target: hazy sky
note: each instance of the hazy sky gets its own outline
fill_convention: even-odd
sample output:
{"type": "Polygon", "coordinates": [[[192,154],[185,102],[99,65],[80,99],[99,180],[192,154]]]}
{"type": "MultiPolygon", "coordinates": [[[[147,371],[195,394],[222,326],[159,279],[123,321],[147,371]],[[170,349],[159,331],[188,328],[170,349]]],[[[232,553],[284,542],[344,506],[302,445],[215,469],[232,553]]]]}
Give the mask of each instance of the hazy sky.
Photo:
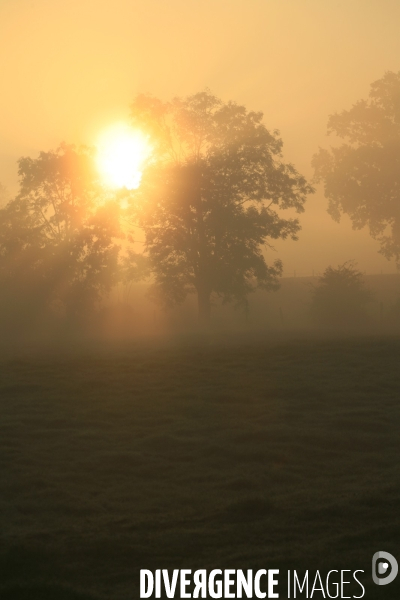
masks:
{"type": "MultiPolygon", "coordinates": [[[[13,194],[17,188],[17,159],[22,155],[36,156],[39,151],[55,148],[60,141],[93,144],[100,130],[119,119],[128,119],[130,101],[139,92],[149,92],[166,100],[176,95],[183,96],[208,88],[224,100],[235,100],[253,110],[262,110],[267,128],[280,130],[284,143],[284,157],[308,178],[312,176],[310,161],[319,146],[327,146],[326,126],[328,114],[348,108],[359,99],[368,97],[370,83],[382,77],[385,71],[400,71],[400,0],[392,0],[32,0],[0,0],[0,180],[13,194]]],[[[326,201],[319,187],[318,193],[309,199],[305,214],[301,216],[303,228],[298,242],[278,242],[276,247],[285,264],[285,274],[309,275],[349,259],[355,259],[361,269],[370,273],[395,272],[395,266],[377,253],[378,245],[364,232],[353,232],[347,218],[338,226],[326,213],[326,201]]]]}

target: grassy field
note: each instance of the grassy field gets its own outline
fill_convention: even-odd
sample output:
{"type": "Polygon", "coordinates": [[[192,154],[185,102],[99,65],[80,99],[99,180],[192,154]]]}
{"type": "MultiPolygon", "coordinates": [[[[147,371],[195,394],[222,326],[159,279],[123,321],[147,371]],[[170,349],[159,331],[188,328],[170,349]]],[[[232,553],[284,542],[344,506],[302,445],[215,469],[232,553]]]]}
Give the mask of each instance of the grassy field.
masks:
{"type": "Polygon", "coordinates": [[[238,336],[216,339],[139,342],[122,345],[43,350],[3,351],[0,357],[1,534],[0,557],[0,587],[2,600],[85,600],[90,599],[131,600],[139,598],[139,568],[272,568],[304,570],[365,569],[366,598],[399,598],[399,581],[378,588],[371,583],[371,556],[380,549],[399,557],[400,521],[399,427],[400,423],[400,339],[377,337],[346,339],[267,339],[238,336]]]}

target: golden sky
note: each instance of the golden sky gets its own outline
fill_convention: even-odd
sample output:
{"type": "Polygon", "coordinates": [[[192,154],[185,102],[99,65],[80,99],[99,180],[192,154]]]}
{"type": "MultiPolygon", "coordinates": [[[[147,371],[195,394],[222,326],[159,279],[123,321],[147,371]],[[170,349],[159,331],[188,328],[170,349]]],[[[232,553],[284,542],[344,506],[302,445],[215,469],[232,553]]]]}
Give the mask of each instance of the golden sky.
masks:
{"type": "MultiPolygon", "coordinates": [[[[224,100],[234,100],[253,110],[262,110],[267,128],[280,130],[284,143],[284,157],[309,178],[312,174],[310,161],[319,146],[327,146],[326,127],[328,114],[350,108],[355,101],[368,96],[370,83],[382,77],[386,70],[400,71],[400,0],[7,0],[0,0],[0,180],[13,194],[17,188],[17,159],[22,155],[36,156],[39,151],[54,148],[62,141],[93,144],[99,132],[116,120],[128,119],[130,101],[138,92],[149,92],[164,99],[194,93],[207,87],[224,100]]],[[[353,232],[347,218],[338,226],[326,213],[326,201],[319,187],[318,193],[309,199],[305,214],[301,216],[303,228],[298,242],[278,242],[276,248],[285,265],[285,274],[309,275],[349,259],[355,259],[366,273],[395,272],[395,266],[377,253],[378,245],[364,232],[353,232]]]]}

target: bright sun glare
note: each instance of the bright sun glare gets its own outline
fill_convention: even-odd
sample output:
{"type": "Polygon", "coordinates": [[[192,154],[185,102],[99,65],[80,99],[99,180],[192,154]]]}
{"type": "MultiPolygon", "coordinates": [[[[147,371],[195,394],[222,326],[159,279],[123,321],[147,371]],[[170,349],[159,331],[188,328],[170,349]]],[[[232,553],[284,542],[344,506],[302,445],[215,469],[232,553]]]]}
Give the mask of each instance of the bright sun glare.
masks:
{"type": "Polygon", "coordinates": [[[104,131],[100,136],[97,146],[97,165],[101,176],[105,184],[113,188],[120,188],[135,189],[139,187],[141,179],[143,163],[151,155],[151,147],[145,136],[140,132],[131,128],[127,125],[122,123],[118,123],[104,131]]]}

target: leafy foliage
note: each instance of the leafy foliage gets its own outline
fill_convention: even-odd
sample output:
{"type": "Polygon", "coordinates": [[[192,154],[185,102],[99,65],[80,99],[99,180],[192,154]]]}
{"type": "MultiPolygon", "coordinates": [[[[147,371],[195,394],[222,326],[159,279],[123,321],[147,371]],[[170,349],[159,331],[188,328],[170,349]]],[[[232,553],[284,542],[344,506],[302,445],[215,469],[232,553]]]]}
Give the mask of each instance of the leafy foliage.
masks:
{"type": "Polygon", "coordinates": [[[102,293],[110,289],[116,278],[118,248],[113,239],[119,234],[118,205],[107,197],[98,182],[90,150],[62,144],[56,151],[42,152],[36,160],[28,157],[19,159],[20,193],[0,212],[0,274],[3,291],[3,301],[12,301],[15,297],[23,302],[30,295],[30,305],[51,306],[54,310],[71,316],[88,312],[102,293]]]}
{"type": "Polygon", "coordinates": [[[371,299],[371,292],[365,286],[363,279],[363,274],[357,270],[352,262],[348,261],[336,268],[329,266],[324,273],[319,279],[318,285],[313,287],[312,309],[314,316],[319,323],[326,324],[344,326],[350,326],[364,323],[366,319],[366,307],[371,299]]]}
{"type": "Polygon", "coordinates": [[[313,159],[313,163],[317,180],[324,182],[325,194],[329,201],[328,212],[338,222],[342,213],[349,215],[356,230],[367,226],[373,238],[380,242],[380,252],[389,259],[394,257],[398,263],[400,259],[400,73],[387,72],[384,77],[372,84],[369,99],[357,102],[350,110],[330,116],[328,123],[328,133],[333,133],[347,141],[339,147],[328,150],[320,149],[313,159]]]}
{"type": "Polygon", "coordinates": [[[291,237],[295,239],[300,226],[297,218],[282,219],[280,209],[292,208],[300,214],[307,195],[314,191],[292,165],[281,163],[282,142],[277,131],[270,133],[262,122],[263,113],[251,112],[233,102],[223,103],[207,90],[184,99],[177,98],[167,104],[150,96],[138,95],[132,106],[132,123],[148,132],[155,149],[155,157],[144,173],[141,187],[136,193],[132,211],[146,234],[146,245],[155,278],[153,294],[169,305],[182,302],[188,293],[197,292],[200,318],[209,319],[211,294],[215,293],[226,302],[234,300],[238,305],[246,306],[248,294],[257,288],[274,289],[283,264],[278,259],[268,266],[262,249],[273,239],[291,237]]]}

